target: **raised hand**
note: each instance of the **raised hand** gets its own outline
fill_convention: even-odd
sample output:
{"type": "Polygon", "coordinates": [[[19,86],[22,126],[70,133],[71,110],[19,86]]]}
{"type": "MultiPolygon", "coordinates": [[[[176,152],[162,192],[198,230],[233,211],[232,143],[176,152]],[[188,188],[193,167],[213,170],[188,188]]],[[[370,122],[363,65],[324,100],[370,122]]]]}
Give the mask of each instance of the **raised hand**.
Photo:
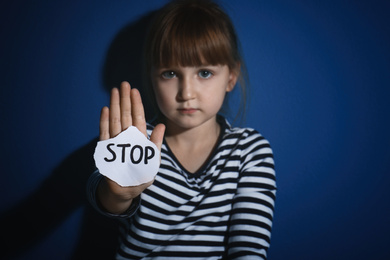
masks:
{"type": "MultiPolygon", "coordinates": [[[[106,140],[114,137],[126,129],[130,126],[134,126],[146,136],[146,125],[144,109],[139,91],[136,89],[131,89],[129,82],[122,82],[119,91],[116,87],[111,90],[110,107],[104,107],[101,112],[100,123],[100,140],[106,140]]],[[[97,191],[98,198],[102,206],[109,212],[119,214],[128,209],[133,199],[138,196],[148,187],[153,183],[153,181],[138,186],[128,187],[123,187],[105,177],[104,179],[100,184],[97,191]]],[[[149,139],[161,150],[162,143],[165,129],[165,125],[159,124],[154,129],[149,139]]]]}

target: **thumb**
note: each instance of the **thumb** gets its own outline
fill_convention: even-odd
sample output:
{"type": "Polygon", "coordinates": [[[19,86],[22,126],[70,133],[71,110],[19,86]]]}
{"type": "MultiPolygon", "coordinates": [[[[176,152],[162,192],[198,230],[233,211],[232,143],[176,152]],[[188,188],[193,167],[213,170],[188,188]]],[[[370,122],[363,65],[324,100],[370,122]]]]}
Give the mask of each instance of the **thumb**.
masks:
{"type": "Polygon", "coordinates": [[[160,151],[161,151],[162,144],[165,131],[165,125],[163,124],[159,124],[157,125],[156,125],[152,133],[151,132],[150,141],[151,141],[157,146],[160,151]]]}

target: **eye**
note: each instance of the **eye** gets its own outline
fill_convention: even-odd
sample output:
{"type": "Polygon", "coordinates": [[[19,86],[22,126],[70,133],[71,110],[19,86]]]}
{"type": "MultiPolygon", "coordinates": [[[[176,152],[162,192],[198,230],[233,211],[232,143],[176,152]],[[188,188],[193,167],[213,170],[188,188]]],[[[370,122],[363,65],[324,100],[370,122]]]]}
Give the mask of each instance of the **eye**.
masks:
{"type": "Polygon", "coordinates": [[[207,79],[211,77],[213,75],[212,72],[211,72],[207,70],[200,70],[198,74],[200,78],[207,79]]]}
{"type": "Polygon", "coordinates": [[[173,71],[166,71],[162,73],[161,76],[162,78],[167,79],[171,79],[175,77],[176,77],[176,73],[173,71]]]}

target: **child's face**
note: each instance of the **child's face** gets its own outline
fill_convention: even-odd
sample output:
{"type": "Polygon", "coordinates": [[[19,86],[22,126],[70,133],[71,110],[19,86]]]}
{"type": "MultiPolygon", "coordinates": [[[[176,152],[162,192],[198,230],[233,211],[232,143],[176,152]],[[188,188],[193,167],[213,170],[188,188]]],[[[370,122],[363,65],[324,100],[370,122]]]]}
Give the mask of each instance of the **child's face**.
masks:
{"type": "Polygon", "coordinates": [[[237,75],[229,70],[228,65],[208,65],[199,67],[183,67],[179,66],[154,69],[152,73],[152,81],[157,103],[161,111],[167,119],[167,127],[178,127],[182,129],[188,129],[204,125],[208,122],[215,122],[215,118],[223,103],[226,92],[232,91],[237,80],[237,75]]]}

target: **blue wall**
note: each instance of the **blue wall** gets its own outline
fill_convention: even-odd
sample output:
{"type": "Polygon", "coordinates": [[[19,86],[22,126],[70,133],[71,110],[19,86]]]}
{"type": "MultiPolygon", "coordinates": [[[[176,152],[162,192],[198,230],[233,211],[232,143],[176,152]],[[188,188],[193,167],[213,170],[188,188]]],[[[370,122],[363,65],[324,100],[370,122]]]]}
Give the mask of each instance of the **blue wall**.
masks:
{"type": "MultiPolygon", "coordinates": [[[[251,97],[246,124],[257,129],[270,140],[274,150],[279,188],[276,207],[272,243],[269,255],[270,260],[287,259],[389,259],[390,208],[389,133],[390,56],[389,1],[240,1],[223,1],[237,28],[242,44],[251,82],[251,97]]],[[[1,253],[11,255],[18,259],[68,259],[72,256],[81,256],[92,249],[100,256],[105,256],[115,240],[116,233],[113,223],[95,213],[87,204],[84,193],[85,182],[94,166],[91,157],[94,148],[93,141],[97,135],[100,108],[108,103],[108,89],[123,80],[130,80],[135,87],[139,86],[141,40],[150,12],[162,6],[165,1],[30,1],[15,1],[0,6],[0,63],[1,83],[0,108],[1,122],[0,133],[2,138],[1,153],[0,207],[2,248],[1,253]]]]}

